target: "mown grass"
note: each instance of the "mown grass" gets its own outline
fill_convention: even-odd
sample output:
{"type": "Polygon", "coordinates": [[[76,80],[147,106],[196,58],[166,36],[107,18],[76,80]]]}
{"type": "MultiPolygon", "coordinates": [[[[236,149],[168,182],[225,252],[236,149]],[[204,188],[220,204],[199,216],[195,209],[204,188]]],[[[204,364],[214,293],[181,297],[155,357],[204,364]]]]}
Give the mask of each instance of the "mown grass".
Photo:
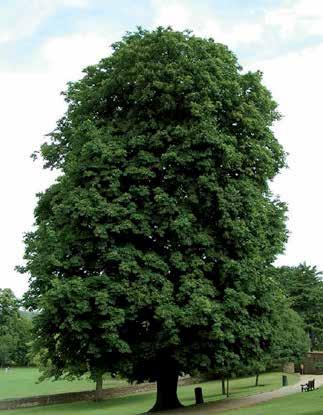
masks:
{"type": "MultiPolygon", "coordinates": [[[[0,399],[41,395],[88,390],[92,390],[95,386],[93,381],[85,378],[71,382],[62,380],[56,381],[47,380],[38,384],[39,372],[37,368],[10,368],[7,373],[4,369],[0,369],[0,399]]],[[[110,387],[123,386],[127,384],[124,380],[117,379],[105,378],[104,387],[110,387]]]]}
{"type": "MultiPolygon", "coordinates": [[[[155,392],[149,392],[126,396],[126,397],[110,399],[102,402],[82,402],[70,404],[38,407],[7,411],[8,415],[52,415],[56,414],[63,415],[74,415],[78,414],[99,415],[135,415],[144,413],[151,408],[154,402],[155,396],[155,392]]],[[[276,389],[281,386],[281,373],[270,373],[264,375],[259,379],[262,386],[254,387],[254,377],[250,378],[237,379],[230,381],[231,397],[245,396],[276,389]]],[[[221,385],[219,381],[212,381],[199,384],[203,388],[204,398],[206,402],[222,399],[221,390],[221,385]]],[[[192,405],[194,402],[194,389],[197,385],[183,386],[179,388],[179,398],[184,405],[192,405]]],[[[289,384],[295,383],[298,379],[298,375],[289,375],[289,384]]]]}
{"type": "Polygon", "coordinates": [[[297,415],[323,415],[323,387],[311,392],[301,393],[269,401],[265,403],[250,407],[237,410],[227,411],[226,410],[225,415],[297,415]]]}

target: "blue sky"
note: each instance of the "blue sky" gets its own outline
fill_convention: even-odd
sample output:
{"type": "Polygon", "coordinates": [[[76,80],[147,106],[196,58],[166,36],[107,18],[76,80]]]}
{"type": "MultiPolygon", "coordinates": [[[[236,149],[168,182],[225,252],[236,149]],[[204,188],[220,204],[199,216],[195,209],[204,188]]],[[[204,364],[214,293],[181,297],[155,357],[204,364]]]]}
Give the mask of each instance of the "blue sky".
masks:
{"type": "Polygon", "coordinates": [[[190,28],[203,35],[209,34],[219,41],[227,41],[233,50],[245,61],[268,58],[318,44],[323,41],[323,30],[319,27],[322,17],[317,12],[321,0],[242,0],[210,0],[200,1],[186,0],[178,1],[144,0],[140,1],[122,0],[118,1],[102,0],[1,0],[0,19],[0,40],[1,66],[11,71],[30,69],[39,70],[45,63],[41,53],[42,49],[50,39],[82,33],[96,33],[107,40],[107,44],[118,38],[127,30],[134,30],[138,24],[150,28],[160,24],[171,24],[180,28],[190,28]],[[306,9],[306,14],[302,8],[306,9]]]}
{"type": "Polygon", "coordinates": [[[278,102],[284,118],[275,128],[275,133],[289,154],[289,170],[284,171],[272,184],[272,190],[289,203],[289,222],[290,238],[284,255],[279,258],[279,263],[296,264],[304,260],[323,270],[323,259],[321,248],[323,198],[321,189],[322,173],[321,161],[323,150],[321,119],[323,88],[323,0],[118,0],[0,0],[0,110],[1,114],[0,133],[2,147],[0,169],[3,202],[0,206],[0,249],[5,255],[0,264],[0,287],[12,287],[19,296],[27,289],[27,280],[14,271],[14,266],[20,263],[23,252],[22,235],[32,227],[36,193],[46,188],[55,179],[55,174],[41,169],[40,163],[33,163],[29,156],[44,141],[44,135],[53,129],[57,120],[65,111],[65,104],[59,92],[65,89],[66,82],[82,76],[81,69],[110,53],[109,45],[120,38],[127,31],[132,31],[139,25],[151,29],[159,25],[170,26],[178,30],[191,29],[199,36],[209,37],[226,44],[234,51],[245,70],[263,70],[265,82],[278,102]]]}

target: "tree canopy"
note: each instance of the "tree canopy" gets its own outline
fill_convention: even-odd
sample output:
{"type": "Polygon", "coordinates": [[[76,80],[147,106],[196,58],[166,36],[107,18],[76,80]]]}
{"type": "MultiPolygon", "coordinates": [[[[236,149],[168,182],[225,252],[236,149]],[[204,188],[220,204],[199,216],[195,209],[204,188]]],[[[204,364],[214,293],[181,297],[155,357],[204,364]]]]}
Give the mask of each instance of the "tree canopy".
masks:
{"type": "Polygon", "coordinates": [[[45,351],[44,360],[50,361],[57,377],[66,374],[79,375],[89,370],[95,379],[105,372],[118,373],[133,381],[157,380],[158,389],[155,410],[179,406],[176,394],[178,374],[226,367],[259,355],[271,343],[274,285],[270,278],[266,278],[266,269],[282,250],[286,239],[285,206],[269,192],[269,182],[285,164],[284,152],[270,128],[279,117],[276,103],[262,82],[260,72],[243,72],[234,55],[224,45],[183,32],[160,28],[150,32],[140,29],[114,44],[112,55],[85,69],[83,79],[69,84],[65,96],[69,108],[40,150],[47,168],[58,169],[61,175],[53,185],[40,195],[35,213],[35,230],[26,235],[25,267],[21,271],[30,273],[30,288],[25,302],[30,307],[41,311],[35,318],[38,344],[45,351]]]}

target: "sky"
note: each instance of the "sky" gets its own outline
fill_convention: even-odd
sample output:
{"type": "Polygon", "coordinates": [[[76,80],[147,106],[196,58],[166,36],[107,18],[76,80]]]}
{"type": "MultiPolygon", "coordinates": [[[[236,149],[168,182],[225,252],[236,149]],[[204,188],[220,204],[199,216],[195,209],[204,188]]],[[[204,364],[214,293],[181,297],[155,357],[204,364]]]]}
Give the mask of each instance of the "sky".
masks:
{"type": "Polygon", "coordinates": [[[133,31],[138,26],[151,29],[161,26],[171,26],[177,30],[191,29],[197,35],[225,43],[237,56],[244,70],[262,70],[265,84],[272,92],[283,118],[274,128],[275,134],[288,153],[288,167],[271,183],[271,190],[289,205],[288,219],[289,239],[284,254],[278,258],[277,265],[296,265],[305,261],[323,271],[323,259],[321,242],[323,226],[322,158],[323,152],[322,128],[323,66],[323,1],[316,0],[136,0],[0,0],[0,127],[1,149],[0,175],[1,179],[0,228],[0,288],[10,287],[19,298],[28,289],[28,278],[17,273],[13,268],[23,263],[23,233],[32,229],[36,194],[46,189],[55,179],[55,173],[42,169],[41,161],[33,162],[30,156],[38,148],[67,108],[60,93],[66,88],[66,83],[80,78],[84,67],[96,63],[111,52],[110,44],[119,40],[126,31],[133,31]]]}

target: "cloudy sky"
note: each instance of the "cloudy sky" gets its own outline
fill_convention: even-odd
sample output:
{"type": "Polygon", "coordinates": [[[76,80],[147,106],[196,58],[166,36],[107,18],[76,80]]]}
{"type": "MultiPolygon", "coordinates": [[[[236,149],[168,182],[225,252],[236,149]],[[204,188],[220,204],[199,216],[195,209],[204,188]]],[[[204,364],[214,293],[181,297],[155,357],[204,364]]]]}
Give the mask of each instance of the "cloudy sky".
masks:
{"type": "Polygon", "coordinates": [[[0,288],[9,287],[19,296],[28,288],[27,279],[14,271],[15,265],[22,263],[23,247],[22,241],[23,233],[31,229],[36,198],[35,194],[44,189],[54,180],[54,174],[42,169],[39,162],[32,162],[29,155],[41,145],[45,134],[54,129],[57,120],[66,110],[60,91],[65,89],[66,82],[80,78],[82,68],[97,61],[111,52],[109,46],[126,32],[133,30],[139,25],[148,28],[171,25],[176,29],[191,29],[198,35],[213,38],[228,45],[236,54],[244,69],[261,69],[264,73],[264,81],[278,102],[284,118],[275,128],[277,136],[289,154],[288,167],[272,184],[273,191],[289,204],[289,226],[290,235],[285,254],[278,259],[279,264],[297,264],[304,261],[323,270],[323,259],[321,242],[323,226],[323,195],[321,183],[323,176],[322,152],[323,42],[323,1],[317,0],[161,0],[0,0],[0,123],[1,151],[0,175],[1,179],[0,246],[1,250],[0,273],[0,288]]]}

